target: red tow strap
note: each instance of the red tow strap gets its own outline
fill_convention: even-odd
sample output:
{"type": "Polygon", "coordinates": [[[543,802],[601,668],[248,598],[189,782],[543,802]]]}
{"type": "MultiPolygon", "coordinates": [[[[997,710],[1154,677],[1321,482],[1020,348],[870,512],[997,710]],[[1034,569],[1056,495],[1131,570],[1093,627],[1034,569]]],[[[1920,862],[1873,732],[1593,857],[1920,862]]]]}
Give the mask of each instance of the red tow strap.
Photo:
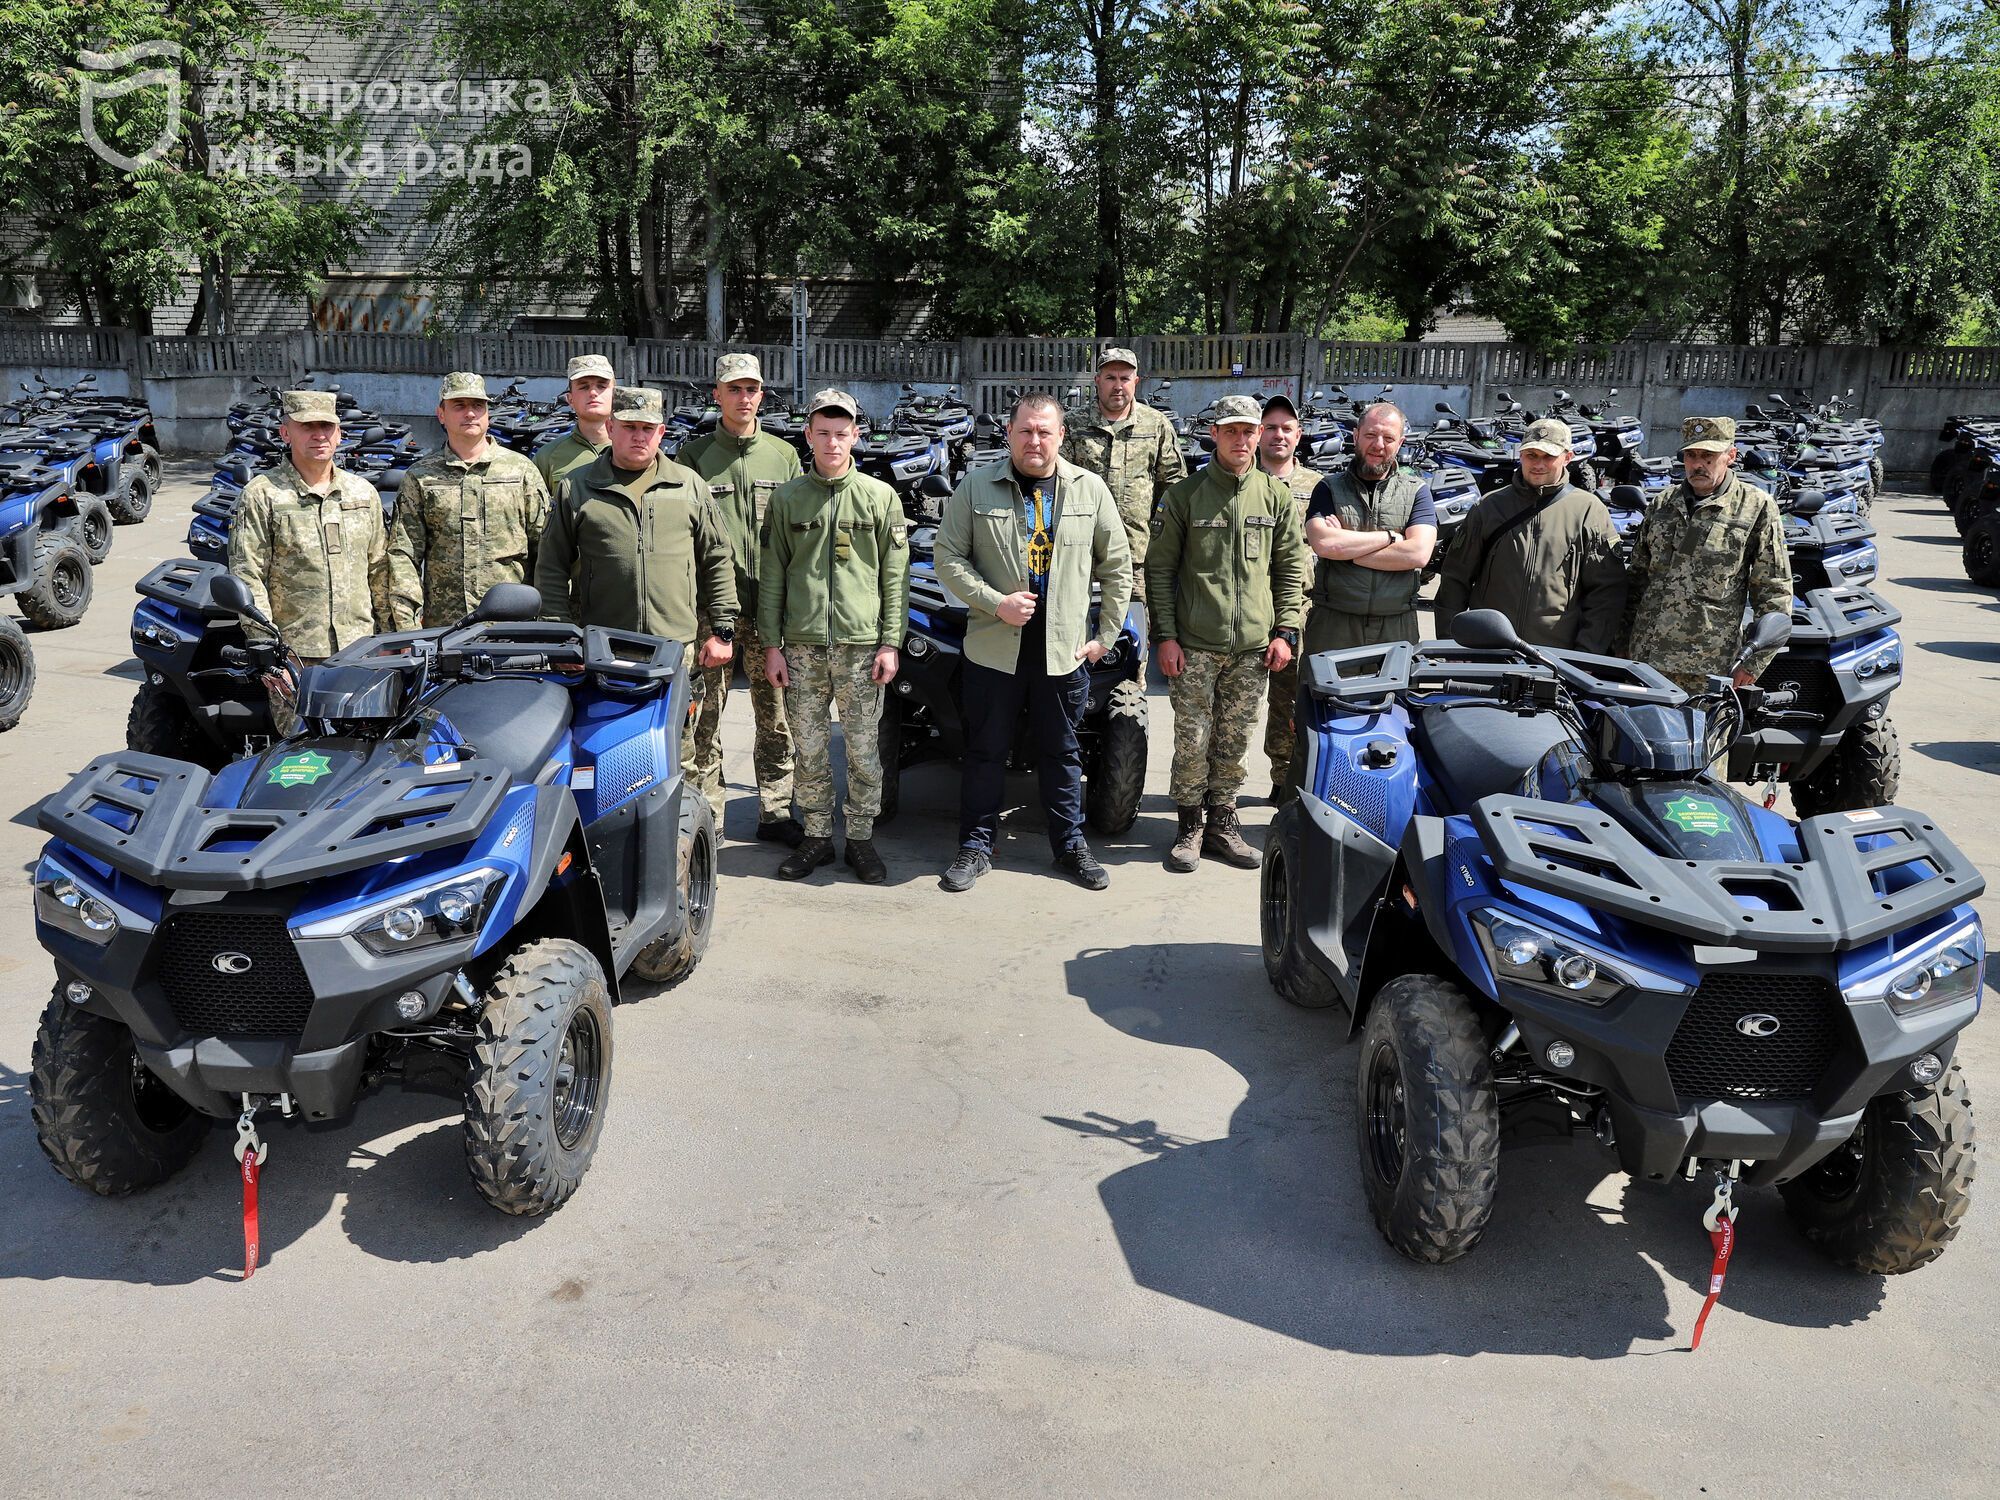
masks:
{"type": "Polygon", "coordinates": [[[253,1276],[260,1258],[258,1188],[259,1170],[258,1152],[254,1149],[243,1152],[241,1161],[242,1173],[244,1256],[244,1277],[246,1281],[253,1276]]]}
{"type": "Polygon", "coordinates": [[[1726,1213],[1717,1217],[1716,1225],[1710,1232],[1714,1253],[1709,1290],[1694,1328],[1690,1346],[1690,1353],[1700,1347],[1706,1321],[1719,1299],[1725,1280],[1727,1264],[1734,1246],[1735,1236],[1734,1222],[1726,1213]]]}

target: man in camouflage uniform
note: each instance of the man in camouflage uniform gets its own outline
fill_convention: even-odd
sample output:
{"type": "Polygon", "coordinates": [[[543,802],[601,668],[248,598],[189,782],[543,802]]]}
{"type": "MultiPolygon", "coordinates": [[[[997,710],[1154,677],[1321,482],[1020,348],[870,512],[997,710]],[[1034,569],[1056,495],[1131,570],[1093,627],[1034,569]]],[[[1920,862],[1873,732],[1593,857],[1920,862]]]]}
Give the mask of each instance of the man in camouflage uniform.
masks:
{"type": "Polygon", "coordinates": [[[1132,556],[1135,594],[1143,604],[1146,597],[1146,556],[1153,514],[1162,494],[1187,474],[1178,436],[1166,415],[1137,400],[1137,355],[1127,348],[1104,348],[1096,362],[1094,408],[1077,414],[1068,423],[1060,457],[1100,477],[1111,493],[1126,528],[1132,556]]]}
{"type": "MultiPolygon", "coordinates": [[[[704,621],[733,621],[737,614],[733,563],[726,529],[698,475],[659,453],[666,422],[659,390],[622,387],[614,392],[608,447],[593,462],[560,480],[533,576],[547,618],[641,632],[701,646],[689,669],[696,673],[726,664],[732,656],[733,625],[702,626],[704,621]]],[[[723,809],[719,775],[716,786],[702,788],[720,825],[723,809]]],[[[682,773],[692,775],[693,736],[683,734],[682,773]]]]}
{"type": "MultiPolygon", "coordinates": [[[[288,645],[308,664],[393,626],[386,535],[380,494],[372,483],[334,466],[341,431],[333,393],[296,389],[282,393],[280,435],[289,449],[289,459],[250,480],[240,497],[230,535],[229,570],[244,583],[257,607],[274,623],[288,645]]],[[[288,734],[298,726],[286,683],[267,680],[278,733],[288,734]]]]}
{"type": "MultiPolygon", "coordinates": [[[[1304,541],[1303,527],[1310,499],[1324,475],[1296,460],[1302,429],[1295,404],[1282,392],[1265,400],[1259,432],[1258,467],[1287,485],[1295,501],[1301,530],[1300,541],[1304,577],[1310,578],[1315,557],[1304,541]]],[[[1264,748],[1272,773],[1271,800],[1276,804],[1281,798],[1295,748],[1294,724],[1300,656],[1295,653],[1283,668],[1271,671],[1264,748]]]]}
{"type": "Polygon", "coordinates": [[[533,582],[536,554],[549,509],[549,491],[533,463],[492,440],[488,435],[489,405],[483,380],[475,373],[453,372],[443,379],[437,411],[447,442],[411,465],[399,489],[389,543],[393,603],[399,630],[451,625],[478,606],[489,589],[502,582],[533,582]]]}
{"type": "Polygon", "coordinates": [[[602,355],[582,355],[568,361],[565,400],[576,416],[576,425],[569,433],[535,452],[533,462],[551,495],[561,477],[593,461],[608,445],[608,427],[615,376],[610,360],[602,355]]]}
{"type": "Polygon", "coordinates": [[[812,473],[788,481],[773,497],[764,530],[759,581],[758,632],[765,645],[767,678],[786,692],[788,715],[797,744],[796,796],[804,818],[803,840],[777,867],[780,878],[796,881],[834,860],[830,715],[837,708],[847,751],[846,862],[863,883],[880,884],[888,875],[872,838],[882,787],[880,727],[885,687],[896,675],[906,618],[909,554],[902,502],[891,487],[856,470],[850,454],[860,435],[861,406],[845,392],[827,388],[815,394],[808,408],[807,438],[814,457],[812,473]]]}
{"type": "Polygon", "coordinates": [[[1723,417],[1698,417],[1685,420],[1681,453],[1686,478],[1651,506],[1637,532],[1628,571],[1628,598],[1621,634],[1626,657],[1649,663],[1688,692],[1703,691],[1710,676],[1733,671],[1735,686],[1749,686],[1770,664],[1777,652],[1762,652],[1738,669],[1744,614],[1790,613],[1793,595],[1791,571],[1779,513],[1771,496],[1731,472],[1737,456],[1734,420],[1723,417]]]}
{"type": "MultiPolygon", "coordinates": [[[[735,622],[735,647],[749,681],[755,731],[753,759],[759,802],[758,838],[797,847],[804,832],[792,815],[794,753],[781,689],[766,675],[764,641],[758,630],[758,583],[763,524],[777,489],[802,473],[798,455],[790,443],[760,428],[757,416],[765,395],[760,364],[755,355],[732,352],[717,359],[714,395],[721,415],[715,430],[682,446],[677,462],[701,475],[728,531],[734,555],[737,597],[741,614],[735,622]]],[[[694,727],[695,773],[703,785],[721,785],[720,724],[734,670],[731,664],[704,673],[702,702],[694,727]]]]}
{"type": "Polygon", "coordinates": [[[1267,677],[1290,663],[1298,645],[1305,567],[1296,502],[1288,487],[1254,464],[1261,413],[1249,396],[1226,396],[1217,403],[1211,425],[1216,454],[1209,465],[1169,489],[1154,519],[1147,566],[1153,643],[1160,670],[1169,678],[1176,740],[1169,788],[1179,811],[1179,832],[1165,862],[1169,870],[1191,873],[1205,855],[1242,868],[1256,868],[1260,856],[1242,839],[1235,808],[1252,731],[1268,692],[1267,677]]]}

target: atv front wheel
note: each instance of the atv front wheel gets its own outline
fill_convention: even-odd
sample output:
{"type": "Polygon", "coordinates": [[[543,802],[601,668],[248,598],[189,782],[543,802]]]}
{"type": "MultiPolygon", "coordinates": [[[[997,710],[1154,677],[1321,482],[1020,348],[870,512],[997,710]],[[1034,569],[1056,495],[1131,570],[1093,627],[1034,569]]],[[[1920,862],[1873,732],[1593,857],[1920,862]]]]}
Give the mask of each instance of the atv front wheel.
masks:
{"type": "Polygon", "coordinates": [[[1962,1072],[1955,1062],[1937,1084],[1923,1090],[1872,1099],[1850,1141],[1779,1190],[1787,1209],[1809,1242],[1838,1264],[1879,1276],[1907,1272],[1937,1259],[1955,1236],[1968,1206],[1975,1171],[1973,1111],[1962,1072]]]}
{"type": "Polygon", "coordinates": [[[64,528],[80,545],[93,565],[102,564],[112,549],[114,526],[112,514],[104,497],[81,491],[74,496],[78,514],[64,528]]]}
{"type": "Polygon", "coordinates": [[[685,919],[679,933],[672,937],[659,939],[640,951],[632,962],[632,972],[645,981],[671,987],[690,975],[705,952],[712,931],[716,888],[715,828],[713,810],[705,797],[693,795],[691,787],[684,795],[678,841],[677,866],[678,891],[685,919]]]}
{"type": "Polygon", "coordinates": [[[165,685],[148,682],[141,685],[128,712],[126,736],[128,749],[194,763],[212,772],[227,763],[219,748],[201,732],[183,701],[165,685]]]}
{"type": "Polygon", "coordinates": [[[109,493],[106,498],[112,517],[117,524],[128,525],[144,522],[150,512],[157,487],[157,455],[145,448],[139,456],[128,455],[120,484],[109,493]]]}
{"type": "Polygon", "coordinates": [[[1147,700],[1137,681],[1118,683],[1110,695],[1095,764],[1085,788],[1086,821],[1093,830],[1107,836],[1127,832],[1135,823],[1142,797],[1147,756],[1147,700]]]}
{"type": "Polygon", "coordinates": [[[1886,716],[1850,726],[1833,752],[1812,775],[1791,785],[1793,808],[1803,818],[1826,813],[1874,808],[1894,803],[1900,784],[1900,746],[1893,722],[1886,716]]]}
{"type": "Polygon", "coordinates": [[[1296,872],[1287,853],[1292,826],[1301,816],[1296,798],[1279,810],[1267,834],[1260,877],[1260,936],[1263,961],[1268,980],[1281,996],[1297,1006],[1312,1009],[1326,1008],[1338,1002],[1339,994],[1331,980],[1306,956],[1299,936],[1305,919],[1296,885],[1296,872]]]}
{"type": "Polygon", "coordinates": [[[2000,586],[2000,511],[1992,511],[1978,518],[1965,532],[1962,551],[1963,566],[1969,580],[1986,587],[2000,586]]]}
{"type": "Polygon", "coordinates": [[[1357,1134],[1364,1191],[1377,1226],[1394,1249],[1414,1260],[1443,1264],[1464,1255],[1478,1243],[1490,1215],[1497,1189],[1499,1110],[1486,1042],[1469,998],[1457,985],[1433,975],[1412,974],[1392,980],[1377,993],[1362,1030],[1357,1081],[1357,1134]]]}
{"type": "Polygon", "coordinates": [[[88,608],[93,593],[92,570],[88,555],[74,539],[63,533],[45,533],[37,539],[34,561],[33,584],[15,596],[22,614],[31,626],[44,631],[65,628],[79,624],[88,608]]]}
{"type": "Polygon", "coordinates": [[[560,1207],[578,1188],[601,1136],[612,1063],[612,1019],[607,985],[599,962],[584,946],[568,939],[541,939],[517,948],[485,991],[467,1089],[464,1128],[468,1170],[479,1193],[496,1208],[516,1215],[540,1215],[560,1207]]]}
{"type": "Polygon", "coordinates": [[[23,630],[10,618],[0,616],[0,732],[15,728],[25,713],[35,689],[36,671],[32,649],[23,630]]]}
{"type": "Polygon", "coordinates": [[[210,1123],[141,1062],[127,1026],[76,1007],[62,997],[59,986],[42,1015],[32,1055],[31,1102],[38,1144],[60,1174],[77,1185],[106,1196],[126,1194],[164,1182],[191,1161],[210,1123]]]}
{"type": "Polygon", "coordinates": [[[903,740],[900,712],[890,691],[886,691],[878,718],[878,755],[881,773],[879,804],[875,822],[881,824],[892,821],[900,810],[901,763],[903,740]]]}

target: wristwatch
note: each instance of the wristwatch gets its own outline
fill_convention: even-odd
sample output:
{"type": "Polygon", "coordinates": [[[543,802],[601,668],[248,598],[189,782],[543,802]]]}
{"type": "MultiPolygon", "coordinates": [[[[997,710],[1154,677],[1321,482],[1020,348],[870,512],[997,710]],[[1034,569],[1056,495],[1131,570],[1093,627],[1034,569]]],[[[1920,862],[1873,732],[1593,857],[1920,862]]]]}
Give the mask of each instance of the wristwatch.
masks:
{"type": "Polygon", "coordinates": [[[1272,632],[1271,640],[1283,640],[1295,654],[1299,646],[1299,633],[1297,629],[1290,627],[1279,627],[1272,632]]]}
{"type": "Polygon", "coordinates": [[[712,636],[726,644],[733,644],[735,639],[735,633],[733,625],[717,625],[711,631],[712,636]]]}

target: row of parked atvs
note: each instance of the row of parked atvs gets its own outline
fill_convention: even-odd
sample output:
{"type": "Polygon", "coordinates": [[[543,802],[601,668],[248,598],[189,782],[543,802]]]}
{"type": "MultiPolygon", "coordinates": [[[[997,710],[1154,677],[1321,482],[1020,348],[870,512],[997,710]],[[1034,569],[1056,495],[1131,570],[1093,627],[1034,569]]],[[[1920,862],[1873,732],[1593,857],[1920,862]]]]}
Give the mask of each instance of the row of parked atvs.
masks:
{"type": "Polygon", "coordinates": [[[13,597],[24,623],[0,615],[0,732],[15,727],[27,711],[36,683],[35,657],[27,633],[72,627],[82,619],[93,597],[92,568],[110,554],[116,525],[136,524],[146,519],[160,481],[161,461],[152,416],[142,400],[96,393],[94,376],[87,376],[65,388],[38,378],[24,384],[19,398],[0,408],[0,595],[13,597]]]}
{"type": "Polygon", "coordinates": [[[1987,587],[2000,587],[2000,415],[1955,415],[1948,418],[1940,433],[1941,448],[1931,464],[1930,487],[1944,499],[1962,539],[1962,564],[1969,580],[1987,587]]]}

